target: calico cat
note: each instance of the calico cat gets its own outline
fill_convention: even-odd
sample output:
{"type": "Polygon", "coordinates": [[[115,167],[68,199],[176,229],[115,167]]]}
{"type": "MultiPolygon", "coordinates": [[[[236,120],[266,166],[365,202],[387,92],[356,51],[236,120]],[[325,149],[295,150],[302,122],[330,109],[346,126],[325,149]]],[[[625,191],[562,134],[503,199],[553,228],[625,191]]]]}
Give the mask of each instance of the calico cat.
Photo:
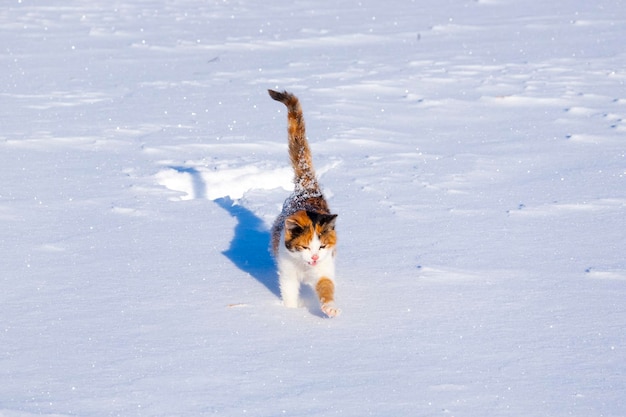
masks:
{"type": "Polygon", "coordinates": [[[288,110],[288,143],[289,155],[294,171],[295,190],[285,201],[281,213],[272,226],[272,250],[277,261],[281,296],[285,306],[292,308],[299,306],[300,284],[308,284],[314,288],[319,299],[322,311],[329,317],[335,317],[342,311],[336,307],[334,299],[334,284],[336,243],[337,239],[335,230],[336,214],[331,214],[315,175],[311,153],[306,137],[305,126],[301,107],[298,98],[290,93],[267,90],[272,98],[285,104],[288,110]]]}

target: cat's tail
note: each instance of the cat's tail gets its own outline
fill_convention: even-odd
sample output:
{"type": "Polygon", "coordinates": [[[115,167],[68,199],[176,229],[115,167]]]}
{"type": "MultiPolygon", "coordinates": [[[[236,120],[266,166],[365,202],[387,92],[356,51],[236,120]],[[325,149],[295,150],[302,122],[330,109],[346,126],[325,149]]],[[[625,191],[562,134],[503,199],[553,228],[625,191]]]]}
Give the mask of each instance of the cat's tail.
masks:
{"type": "Polygon", "coordinates": [[[296,187],[300,187],[306,191],[320,192],[315,173],[310,149],[306,137],[305,125],[301,106],[297,97],[287,91],[279,92],[272,90],[268,90],[269,94],[274,100],[279,101],[286,105],[288,112],[288,142],[289,154],[294,171],[296,187]]]}

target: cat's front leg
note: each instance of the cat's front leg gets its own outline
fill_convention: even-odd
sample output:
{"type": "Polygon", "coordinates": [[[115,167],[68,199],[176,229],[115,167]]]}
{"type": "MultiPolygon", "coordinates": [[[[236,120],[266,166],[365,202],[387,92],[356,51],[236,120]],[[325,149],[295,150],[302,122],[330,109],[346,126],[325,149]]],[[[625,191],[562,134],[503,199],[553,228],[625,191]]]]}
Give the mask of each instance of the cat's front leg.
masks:
{"type": "Polygon", "coordinates": [[[318,281],[315,287],[321,306],[322,311],[329,317],[335,317],[339,315],[342,311],[335,305],[334,298],[334,282],[330,278],[326,277],[321,277],[318,281]]]}
{"type": "Polygon", "coordinates": [[[292,263],[285,259],[279,259],[278,264],[279,286],[282,300],[285,307],[292,308],[300,307],[299,295],[300,291],[300,283],[297,277],[297,270],[292,263]]]}
{"type": "Polygon", "coordinates": [[[279,280],[281,296],[284,306],[288,308],[296,308],[300,307],[299,297],[300,287],[300,283],[296,279],[284,278],[283,279],[282,274],[279,280]]]}

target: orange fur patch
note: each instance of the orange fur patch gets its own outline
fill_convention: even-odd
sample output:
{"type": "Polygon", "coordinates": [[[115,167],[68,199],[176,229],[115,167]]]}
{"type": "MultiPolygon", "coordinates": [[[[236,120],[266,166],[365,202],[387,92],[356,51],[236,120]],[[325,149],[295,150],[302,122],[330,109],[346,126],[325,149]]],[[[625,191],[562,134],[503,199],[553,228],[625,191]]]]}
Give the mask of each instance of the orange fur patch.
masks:
{"type": "Polygon", "coordinates": [[[334,229],[329,229],[325,227],[318,224],[316,227],[316,232],[320,237],[321,244],[327,246],[331,247],[336,245],[337,238],[336,233],[334,229]]]}
{"type": "Polygon", "coordinates": [[[285,243],[287,248],[291,250],[296,249],[298,246],[307,247],[313,236],[312,231],[313,233],[312,222],[304,210],[300,210],[287,218],[285,222],[285,243]]]}
{"type": "Polygon", "coordinates": [[[335,287],[333,281],[326,277],[321,277],[318,281],[315,288],[320,301],[322,304],[334,301],[334,289],[335,287]]]}

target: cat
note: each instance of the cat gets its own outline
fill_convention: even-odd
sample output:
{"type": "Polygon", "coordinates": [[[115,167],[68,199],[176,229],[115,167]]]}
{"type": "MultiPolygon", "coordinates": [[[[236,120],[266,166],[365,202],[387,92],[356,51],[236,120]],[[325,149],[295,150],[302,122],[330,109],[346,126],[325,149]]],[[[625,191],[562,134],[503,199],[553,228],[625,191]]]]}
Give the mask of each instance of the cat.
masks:
{"type": "Polygon", "coordinates": [[[316,177],[312,161],[311,152],[306,138],[305,125],[299,99],[291,93],[267,90],[274,100],[284,103],[288,110],[288,143],[289,155],[294,172],[295,190],[285,201],[281,212],[272,226],[272,250],[277,262],[280,292],[283,303],[286,307],[293,308],[300,306],[299,294],[301,284],[308,284],[315,289],[323,313],[330,317],[338,316],[341,312],[334,300],[335,259],[337,238],[335,228],[337,214],[331,214],[316,177]]]}

